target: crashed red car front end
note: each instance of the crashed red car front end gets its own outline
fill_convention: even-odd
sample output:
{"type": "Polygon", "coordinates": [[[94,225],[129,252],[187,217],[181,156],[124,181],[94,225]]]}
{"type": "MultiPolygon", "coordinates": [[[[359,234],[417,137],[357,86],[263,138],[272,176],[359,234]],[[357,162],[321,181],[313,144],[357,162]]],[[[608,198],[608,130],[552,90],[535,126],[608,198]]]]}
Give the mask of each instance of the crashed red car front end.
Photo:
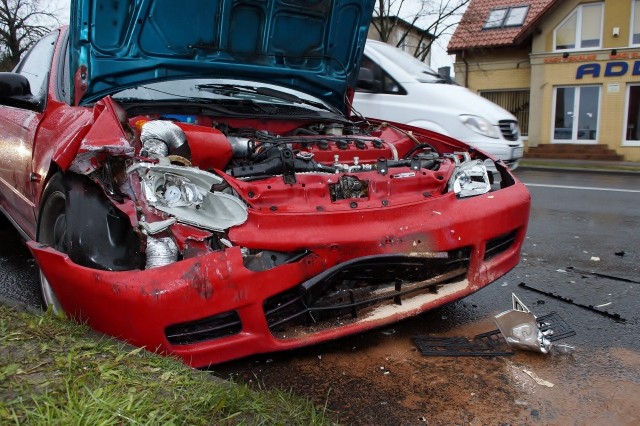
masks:
{"type": "MultiPolygon", "coordinates": [[[[147,348],[177,355],[192,366],[203,366],[252,354],[300,347],[382,326],[464,297],[497,279],[517,264],[529,214],[529,193],[499,162],[491,189],[479,195],[460,196],[452,182],[465,164],[486,164],[481,154],[474,160],[461,153],[461,143],[429,132],[372,122],[360,134],[346,135],[296,133],[301,123],[281,121],[269,124],[281,134],[267,141],[257,132],[251,143],[277,153],[276,160],[249,162],[233,160],[232,131],[223,132],[204,124],[170,123],[151,116],[133,116],[119,123],[120,108],[108,99],[96,106],[91,129],[83,139],[65,174],[76,174],[82,181],[67,185],[68,199],[79,207],[78,212],[67,211],[68,235],[80,235],[64,254],[33,241],[29,246],[65,312],[96,329],[147,348]],[[221,191],[237,202],[213,207],[223,218],[215,225],[197,223],[200,212],[209,208],[207,203],[168,208],[169,181],[182,173],[193,182],[213,175],[212,194],[221,191]],[[148,154],[141,139],[148,123],[165,125],[184,134],[193,166],[184,165],[185,158],[174,156],[174,164],[148,154]],[[106,208],[97,206],[114,206],[120,223],[94,229],[81,220],[106,208]],[[108,239],[130,242],[109,265],[100,258],[108,239]],[[161,246],[159,255],[149,241],[171,240],[170,247],[161,246]],[[402,158],[418,145],[420,156],[402,158]],[[287,167],[289,149],[297,162],[287,167]],[[83,233],[104,235],[93,242],[83,233]],[[266,177],[260,167],[278,169],[266,177]],[[131,229],[121,231],[123,218],[131,229]],[[114,139],[114,128],[119,128],[121,137],[114,139]],[[121,237],[131,231],[136,238],[121,237]],[[82,223],[79,230],[71,223],[82,223]]],[[[247,134],[256,121],[228,121],[247,134]]],[[[179,191],[183,198],[190,188],[184,185],[179,191]]]]}
{"type": "Polygon", "coordinates": [[[187,3],[178,11],[169,2],[113,3],[106,7],[101,0],[73,0],[71,26],[44,37],[12,73],[0,73],[0,123],[3,129],[0,163],[0,208],[25,236],[39,267],[44,303],[103,332],[151,350],[177,355],[190,365],[200,367],[249,355],[315,344],[388,324],[464,297],[493,282],[517,264],[528,221],[530,198],[527,190],[502,163],[454,139],[417,128],[347,114],[373,6],[372,0],[322,0],[313,9],[294,2],[267,1],[187,3]],[[174,24],[173,17],[200,17],[216,24],[185,29],[174,24]],[[262,31],[235,31],[250,20],[262,31]]]}

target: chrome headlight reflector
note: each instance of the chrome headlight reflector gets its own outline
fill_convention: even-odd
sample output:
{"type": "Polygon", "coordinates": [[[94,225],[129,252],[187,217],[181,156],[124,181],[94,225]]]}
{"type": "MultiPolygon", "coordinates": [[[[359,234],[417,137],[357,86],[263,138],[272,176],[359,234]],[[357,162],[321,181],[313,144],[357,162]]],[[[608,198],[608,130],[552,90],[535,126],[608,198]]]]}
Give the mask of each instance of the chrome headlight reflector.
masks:
{"type": "Polygon", "coordinates": [[[458,164],[454,172],[449,181],[449,191],[453,191],[459,198],[467,197],[484,194],[491,190],[491,184],[486,167],[481,160],[468,161],[458,164]]]}
{"type": "Polygon", "coordinates": [[[142,190],[147,203],[158,210],[174,217],[177,221],[214,231],[222,231],[245,222],[248,216],[248,209],[242,200],[232,195],[219,192],[211,192],[212,186],[222,183],[223,179],[216,175],[196,168],[180,166],[148,163],[137,163],[128,169],[128,173],[136,172],[142,178],[142,190]]]}

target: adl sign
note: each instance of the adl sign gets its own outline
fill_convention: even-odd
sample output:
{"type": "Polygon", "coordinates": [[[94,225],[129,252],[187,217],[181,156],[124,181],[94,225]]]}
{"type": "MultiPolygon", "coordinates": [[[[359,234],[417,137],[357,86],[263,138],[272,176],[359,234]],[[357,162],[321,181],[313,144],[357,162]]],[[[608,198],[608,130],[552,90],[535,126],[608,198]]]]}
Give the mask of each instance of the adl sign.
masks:
{"type": "MultiPolygon", "coordinates": [[[[630,66],[627,62],[617,61],[613,62],[608,62],[605,67],[604,73],[604,77],[617,77],[622,76],[628,73],[630,66]]],[[[588,63],[578,67],[576,73],[576,79],[582,79],[585,75],[590,75],[594,78],[600,77],[601,71],[601,65],[598,63],[588,63]]],[[[632,75],[636,76],[640,76],[640,61],[634,61],[632,69],[632,75]]]]}

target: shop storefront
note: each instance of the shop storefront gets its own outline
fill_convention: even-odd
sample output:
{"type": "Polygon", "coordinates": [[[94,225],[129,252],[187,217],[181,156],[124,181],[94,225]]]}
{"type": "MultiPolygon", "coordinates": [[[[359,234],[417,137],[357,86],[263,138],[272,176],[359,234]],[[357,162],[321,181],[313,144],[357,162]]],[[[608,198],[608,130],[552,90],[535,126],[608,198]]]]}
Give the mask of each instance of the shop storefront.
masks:
{"type": "MultiPolygon", "coordinates": [[[[467,31],[476,32],[476,37],[462,37],[457,30],[448,49],[456,54],[456,79],[481,94],[510,93],[526,90],[529,94],[524,115],[522,105],[511,105],[520,113],[519,120],[528,138],[527,149],[549,145],[575,145],[576,156],[580,150],[579,146],[604,145],[628,161],[640,161],[640,0],[570,1],[533,0],[517,3],[519,8],[527,2],[528,14],[521,27],[484,28],[469,22],[460,25],[471,27],[467,31]]],[[[469,6],[474,16],[495,15],[497,10],[507,9],[507,18],[513,0],[477,0],[469,6]]]]}

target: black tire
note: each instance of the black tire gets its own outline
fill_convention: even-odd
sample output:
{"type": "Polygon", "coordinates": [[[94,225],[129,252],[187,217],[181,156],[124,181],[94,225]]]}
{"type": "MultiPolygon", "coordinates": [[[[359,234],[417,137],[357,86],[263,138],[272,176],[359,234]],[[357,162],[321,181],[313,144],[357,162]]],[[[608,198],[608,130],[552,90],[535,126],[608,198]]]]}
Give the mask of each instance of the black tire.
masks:
{"type": "MultiPolygon", "coordinates": [[[[41,201],[41,206],[37,226],[36,240],[41,243],[49,246],[63,253],[67,253],[68,249],[67,237],[66,232],[67,228],[66,221],[66,194],[63,182],[63,175],[57,172],[49,181],[44,191],[41,201]]],[[[39,269],[39,276],[40,292],[43,304],[46,309],[51,309],[54,313],[59,314],[64,312],[54,292],[44,274],[39,269]]]]}

